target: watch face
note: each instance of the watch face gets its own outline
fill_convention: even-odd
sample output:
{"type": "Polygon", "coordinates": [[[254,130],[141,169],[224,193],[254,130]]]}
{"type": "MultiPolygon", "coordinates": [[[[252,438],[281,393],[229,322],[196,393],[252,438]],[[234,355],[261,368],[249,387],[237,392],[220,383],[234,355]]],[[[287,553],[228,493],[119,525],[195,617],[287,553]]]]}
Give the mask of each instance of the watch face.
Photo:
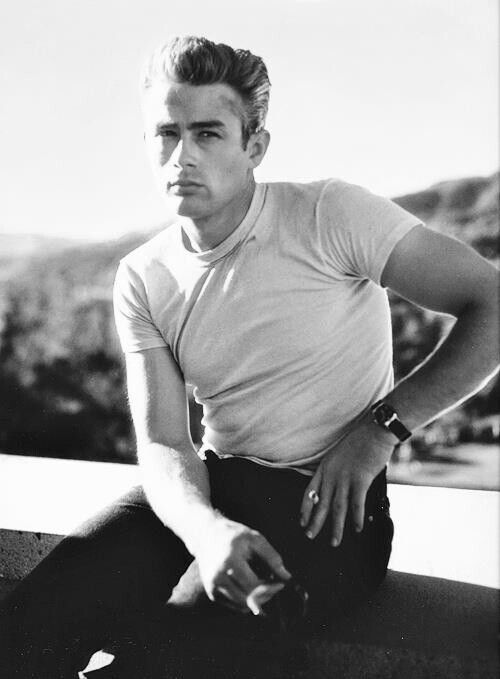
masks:
{"type": "Polygon", "coordinates": [[[396,411],[388,404],[383,402],[373,408],[374,421],[379,425],[390,431],[402,442],[408,439],[411,435],[411,433],[398,418],[396,411]]]}
{"type": "Polygon", "coordinates": [[[376,409],[374,414],[376,419],[377,423],[383,425],[391,419],[395,413],[393,408],[387,404],[383,403],[376,409]]]}

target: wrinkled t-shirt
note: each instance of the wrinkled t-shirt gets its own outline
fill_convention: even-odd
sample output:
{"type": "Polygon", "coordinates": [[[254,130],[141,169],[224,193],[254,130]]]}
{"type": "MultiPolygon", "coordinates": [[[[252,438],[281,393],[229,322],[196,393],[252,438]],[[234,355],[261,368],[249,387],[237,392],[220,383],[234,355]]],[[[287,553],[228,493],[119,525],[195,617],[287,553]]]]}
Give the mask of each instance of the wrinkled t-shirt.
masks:
{"type": "Polygon", "coordinates": [[[178,364],[187,383],[193,386],[195,399],[203,406],[204,446],[220,456],[243,456],[265,465],[309,470],[348,433],[358,418],[393,387],[391,320],[387,296],[380,282],[383,269],[395,245],[420,221],[388,199],[379,197],[360,187],[335,179],[304,184],[284,183],[257,184],[249,210],[240,225],[216,248],[198,253],[185,245],[187,236],[177,222],[125,257],[119,265],[114,288],[115,318],[124,353],[166,346],[178,364]]]}

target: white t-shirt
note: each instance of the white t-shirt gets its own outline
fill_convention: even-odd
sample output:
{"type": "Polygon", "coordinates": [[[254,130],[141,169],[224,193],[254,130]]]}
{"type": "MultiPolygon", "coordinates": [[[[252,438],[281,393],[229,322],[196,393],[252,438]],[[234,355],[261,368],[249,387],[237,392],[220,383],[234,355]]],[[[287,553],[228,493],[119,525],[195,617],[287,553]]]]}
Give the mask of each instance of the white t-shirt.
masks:
{"type": "Polygon", "coordinates": [[[391,321],[386,291],[380,286],[380,276],[394,245],[420,221],[397,205],[362,188],[336,179],[305,184],[275,183],[257,185],[248,213],[235,231],[215,249],[199,253],[185,247],[181,224],[174,224],[122,259],[117,273],[114,295],[116,323],[123,350],[128,353],[167,345],[204,411],[204,449],[211,449],[221,456],[243,456],[270,466],[314,468],[321,456],[341,439],[372,403],[386,394],[393,386],[391,321]]]}

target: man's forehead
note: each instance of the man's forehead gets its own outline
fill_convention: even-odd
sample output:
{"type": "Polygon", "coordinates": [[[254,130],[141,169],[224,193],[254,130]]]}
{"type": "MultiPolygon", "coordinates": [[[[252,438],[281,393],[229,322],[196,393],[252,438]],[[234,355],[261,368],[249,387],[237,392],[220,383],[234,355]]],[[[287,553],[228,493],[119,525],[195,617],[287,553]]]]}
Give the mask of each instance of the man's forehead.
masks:
{"type": "Polygon", "coordinates": [[[222,119],[232,116],[241,119],[244,113],[243,103],[239,94],[229,86],[223,83],[218,83],[207,85],[192,85],[188,83],[172,83],[168,81],[160,81],[147,90],[145,94],[145,106],[156,116],[175,119],[179,113],[183,118],[196,119],[222,119]]]}

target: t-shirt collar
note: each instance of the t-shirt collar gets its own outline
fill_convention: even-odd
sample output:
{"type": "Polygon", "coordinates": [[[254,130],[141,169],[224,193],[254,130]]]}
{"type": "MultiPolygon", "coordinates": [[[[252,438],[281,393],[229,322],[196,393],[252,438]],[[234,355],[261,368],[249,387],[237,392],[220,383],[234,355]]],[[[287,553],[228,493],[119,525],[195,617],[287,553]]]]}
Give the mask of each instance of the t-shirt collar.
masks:
{"type": "Polygon", "coordinates": [[[265,184],[256,184],[253,196],[248,211],[243,219],[234,231],[215,248],[201,252],[195,252],[186,248],[183,241],[182,234],[182,228],[178,229],[182,247],[186,255],[200,262],[210,264],[224,257],[237,247],[250,233],[255,224],[264,202],[265,196],[265,184]]]}

